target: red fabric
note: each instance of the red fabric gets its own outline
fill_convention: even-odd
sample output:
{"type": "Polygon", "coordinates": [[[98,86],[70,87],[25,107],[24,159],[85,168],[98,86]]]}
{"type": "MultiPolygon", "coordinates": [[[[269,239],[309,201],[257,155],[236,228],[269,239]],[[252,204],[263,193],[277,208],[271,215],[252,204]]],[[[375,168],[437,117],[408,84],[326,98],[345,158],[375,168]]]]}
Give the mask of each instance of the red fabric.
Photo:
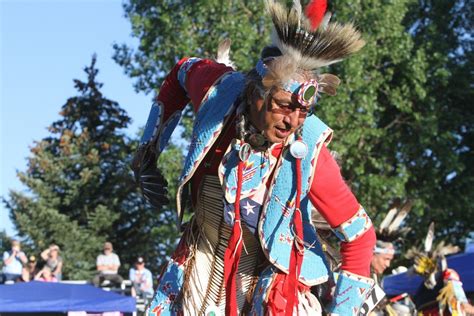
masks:
{"type": "MultiPolygon", "coordinates": [[[[318,210],[333,228],[335,228],[352,217],[359,209],[359,204],[342,177],[339,166],[324,145],[320,152],[311,189],[309,193],[309,197],[312,203],[318,210]]],[[[373,227],[357,239],[349,243],[345,242],[341,243],[342,269],[366,277],[370,277],[370,264],[373,254],[373,249],[376,239],[373,227]]]]}
{"type": "Polygon", "coordinates": [[[240,213],[240,200],[242,185],[243,162],[239,160],[237,175],[237,186],[236,197],[234,205],[234,213],[235,215],[233,228],[229,242],[224,255],[224,280],[226,291],[226,307],[225,305],[226,315],[233,316],[238,316],[238,310],[236,294],[237,294],[236,277],[241,254],[243,241],[240,213]]]}
{"type": "Polygon", "coordinates": [[[295,233],[295,238],[293,242],[290,258],[288,276],[285,281],[285,291],[287,299],[286,310],[286,316],[292,316],[294,307],[298,305],[298,291],[297,286],[303,260],[303,253],[302,251],[304,246],[302,242],[304,240],[303,225],[300,207],[300,202],[302,188],[301,185],[301,159],[296,158],[296,193],[295,210],[292,222],[295,233]]]}
{"type": "Polygon", "coordinates": [[[177,111],[183,110],[187,103],[192,102],[195,113],[197,111],[202,99],[213,84],[225,73],[233,70],[231,67],[205,59],[194,63],[188,71],[185,82],[186,86],[186,91],[180,84],[177,75],[182,64],[190,58],[187,57],[180,60],[173,68],[164,80],[156,99],[165,105],[164,110],[164,121],[166,121],[171,115],[177,111]]]}
{"type": "Polygon", "coordinates": [[[311,26],[314,31],[320,24],[325,14],[327,6],[327,1],[325,0],[313,0],[306,6],[305,11],[305,13],[308,18],[311,22],[311,26]]]}
{"type": "MultiPolygon", "coordinates": [[[[280,316],[284,315],[288,313],[287,306],[287,296],[285,286],[286,279],[288,278],[288,275],[282,272],[278,272],[271,284],[266,307],[266,311],[265,315],[280,316]]],[[[310,291],[310,288],[298,282],[297,288],[298,292],[302,293],[310,291]]]]}

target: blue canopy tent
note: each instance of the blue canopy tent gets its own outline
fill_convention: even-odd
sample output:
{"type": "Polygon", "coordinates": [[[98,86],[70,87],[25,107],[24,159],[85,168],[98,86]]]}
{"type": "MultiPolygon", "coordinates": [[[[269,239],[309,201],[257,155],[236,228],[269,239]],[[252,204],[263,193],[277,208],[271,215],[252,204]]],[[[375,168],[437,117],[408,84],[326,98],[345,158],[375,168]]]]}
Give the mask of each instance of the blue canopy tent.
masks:
{"type": "MultiPolygon", "coordinates": [[[[388,296],[395,296],[406,292],[411,295],[414,296],[423,281],[422,277],[411,273],[406,272],[400,274],[388,276],[383,279],[383,286],[384,290],[388,296]]],[[[448,267],[457,271],[463,283],[463,287],[466,293],[474,292],[474,253],[466,253],[452,256],[447,258],[448,267]]]]}
{"type": "Polygon", "coordinates": [[[90,285],[82,285],[58,283],[38,282],[30,282],[28,283],[19,283],[11,285],[0,285],[0,313],[5,312],[25,313],[38,312],[64,312],[75,311],[98,312],[110,312],[114,311],[126,313],[135,312],[136,308],[135,303],[135,298],[121,295],[112,292],[108,292],[90,285]]]}

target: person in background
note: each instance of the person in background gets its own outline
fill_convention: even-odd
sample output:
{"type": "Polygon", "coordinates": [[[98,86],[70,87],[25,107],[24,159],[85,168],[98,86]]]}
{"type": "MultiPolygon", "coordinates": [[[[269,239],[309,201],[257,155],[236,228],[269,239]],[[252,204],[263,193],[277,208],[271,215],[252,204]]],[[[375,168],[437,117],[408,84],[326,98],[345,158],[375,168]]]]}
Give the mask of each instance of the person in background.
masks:
{"type": "Polygon", "coordinates": [[[22,279],[24,282],[28,282],[34,279],[35,275],[38,273],[36,256],[32,255],[30,256],[29,256],[27,264],[23,267],[22,274],[22,279]]]}
{"type": "Polygon", "coordinates": [[[113,248],[112,243],[108,242],[104,242],[103,253],[104,254],[100,254],[97,258],[96,264],[98,273],[96,275],[93,279],[93,284],[96,286],[100,286],[104,280],[108,280],[118,286],[122,283],[123,279],[118,273],[118,270],[120,266],[120,261],[118,255],[113,252],[113,248]]]}
{"type": "Polygon", "coordinates": [[[56,244],[51,244],[48,248],[41,253],[41,258],[46,262],[46,266],[50,268],[53,274],[59,281],[62,280],[62,274],[63,260],[61,256],[59,256],[60,249],[59,246],[55,245],[56,244]]]}
{"type": "Polygon", "coordinates": [[[34,280],[44,282],[58,282],[58,280],[54,275],[52,272],[52,271],[48,266],[44,266],[43,269],[38,272],[35,276],[34,280]]]}
{"type": "Polygon", "coordinates": [[[21,246],[19,240],[12,240],[11,245],[11,250],[3,252],[3,267],[2,272],[3,274],[2,279],[2,283],[9,281],[16,281],[20,279],[22,275],[23,264],[27,264],[27,257],[23,251],[21,251],[21,246]]]}
{"type": "Polygon", "coordinates": [[[132,287],[132,296],[136,297],[137,296],[141,297],[144,299],[146,299],[153,296],[153,284],[152,273],[145,266],[145,262],[143,257],[138,257],[134,264],[134,268],[132,267],[129,271],[129,278],[132,282],[133,286],[132,287]]]}
{"type": "MultiPolygon", "coordinates": [[[[385,217],[376,231],[376,244],[373,250],[373,256],[371,262],[371,274],[376,283],[380,285],[383,273],[386,269],[390,267],[392,261],[396,253],[396,244],[402,240],[405,235],[410,229],[409,227],[401,227],[405,219],[409,213],[412,207],[412,202],[408,199],[402,204],[400,200],[396,199],[385,217]]],[[[409,309],[409,306],[402,306],[402,301],[392,305],[387,298],[383,298],[374,309],[370,315],[403,315],[395,311],[394,306],[400,309],[409,309]]]]}
{"type": "Polygon", "coordinates": [[[371,268],[374,274],[378,277],[382,275],[386,269],[390,267],[392,260],[394,259],[395,251],[394,245],[390,242],[385,242],[377,240],[375,249],[374,250],[373,257],[371,263],[371,268]]]}

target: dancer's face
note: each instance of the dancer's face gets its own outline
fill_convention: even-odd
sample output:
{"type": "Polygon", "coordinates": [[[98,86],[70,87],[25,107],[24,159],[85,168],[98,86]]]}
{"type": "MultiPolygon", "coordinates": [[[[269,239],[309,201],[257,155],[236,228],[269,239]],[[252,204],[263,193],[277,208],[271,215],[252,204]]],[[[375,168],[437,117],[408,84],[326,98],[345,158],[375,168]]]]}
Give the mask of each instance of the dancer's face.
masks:
{"type": "Polygon", "coordinates": [[[308,112],[308,108],[301,106],[297,101],[293,94],[280,88],[273,88],[266,98],[254,98],[252,106],[250,108],[250,119],[253,125],[262,132],[266,139],[272,143],[281,143],[299,127],[304,123],[308,112]]]}
{"type": "Polygon", "coordinates": [[[393,254],[374,254],[372,260],[371,264],[373,269],[375,273],[381,275],[386,269],[390,267],[392,261],[394,256],[393,254]]]}

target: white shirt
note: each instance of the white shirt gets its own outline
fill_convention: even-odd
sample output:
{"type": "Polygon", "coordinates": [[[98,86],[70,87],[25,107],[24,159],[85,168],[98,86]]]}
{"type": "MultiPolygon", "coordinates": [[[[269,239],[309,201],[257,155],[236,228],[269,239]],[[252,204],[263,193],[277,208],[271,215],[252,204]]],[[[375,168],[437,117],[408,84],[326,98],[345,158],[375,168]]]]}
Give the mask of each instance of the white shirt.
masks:
{"type": "Polygon", "coordinates": [[[101,254],[97,257],[97,263],[96,261],[97,266],[102,265],[113,265],[117,266],[117,270],[102,270],[101,273],[104,274],[117,274],[120,263],[119,256],[114,253],[110,253],[109,255],[101,254]]]}

